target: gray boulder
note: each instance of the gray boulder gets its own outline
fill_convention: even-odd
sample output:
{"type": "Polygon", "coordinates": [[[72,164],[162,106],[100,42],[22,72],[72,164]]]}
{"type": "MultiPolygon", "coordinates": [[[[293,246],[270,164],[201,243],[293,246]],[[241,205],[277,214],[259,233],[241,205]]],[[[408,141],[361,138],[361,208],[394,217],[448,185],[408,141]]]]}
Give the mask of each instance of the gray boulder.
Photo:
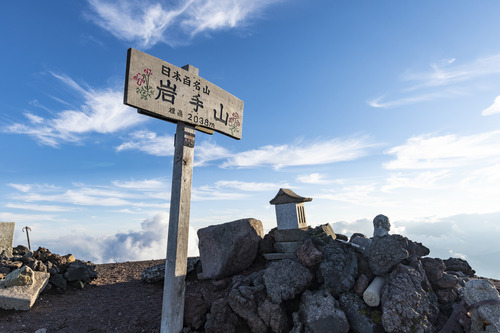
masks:
{"type": "MultiPolygon", "coordinates": [[[[159,282],[164,280],[165,272],[165,263],[160,264],[144,269],[141,273],[141,280],[146,283],[154,283],[159,282]]],[[[187,274],[195,270],[196,266],[199,261],[199,257],[188,257],[187,262],[187,274]]]]}
{"type": "Polygon", "coordinates": [[[467,282],[464,288],[461,289],[461,296],[469,306],[469,309],[471,317],[471,333],[479,332],[500,333],[500,296],[494,285],[488,279],[475,279],[467,282]]]}
{"type": "Polygon", "coordinates": [[[5,287],[9,288],[15,286],[28,286],[33,284],[35,279],[33,270],[27,266],[23,266],[23,267],[15,270],[11,272],[7,275],[3,281],[5,283],[5,287]]]}
{"type": "Polygon", "coordinates": [[[267,298],[258,306],[258,312],[260,317],[266,326],[270,328],[272,332],[277,333],[282,333],[289,332],[290,326],[288,318],[285,310],[282,304],[276,304],[272,302],[267,298]]]}
{"type": "Polygon", "coordinates": [[[65,290],[67,286],[67,281],[62,274],[53,274],[52,276],[51,274],[49,281],[52,285],[60,290],[65,290]]]}
{"type": "Polygon", "coordinates": [[[297,252],[297,257],[302,265],[308,268],[311,268],[322,261],[322,253],[314,245],[311,239],[307,239],[300,247],[297,252]]]}
{"type": "Polygon", "coordinates": [[[262,281],[263,271],[252,274],[249,277],[237,276],[233,278],[234,284],[231,289],[228,296],[228,303],[233,311],[240,317],[245,320],[253,333],[266,332],[267,326],[258,314],[258,304],[263,303],[266,297],[265,288],[262,281]]]}
{"type": "Polygon", "coordinates": [[[295,261],[290,259],[273,261],[265,271],[263,278],[267,294],[273,303],[279,304],[283,301],[295,298],[296,295],[304,291],[308,285],[312,280],[313,277],[309,270],[295,261]]]}
{"type": "Polygon", "coordinates": [[[441,279],[445,270],[446,267],[442,259],[438,258],[422,258],[421,262],[424,268],[426,275],[428,279],[431,283],[435,283],[441,279]]]}
{"type": "Polygon", "coordinates": [[[369,265],[371,270],[375,275],[382,276],[386,274],[404,260],[409,258],[409,253],[406,249],[408,245],[408,239],[400,235],[394,234],[396,235],[388,235],[384,237],[375,237],[367,253],[369,265]]]}
{"type": "Polygon", "coordinates": [[[436,296],[430,292],[425,291],[422,286],[427,280],[419,271],[412,267],[400,264],[389,274],[382,292],[381,304],[382,308],[382,324],[386,332],[394,332],[398,333],[409,332],[433,332],[433,326],[432,322],[436,321],[439,313],[436,296]]]}
{"type": "Polygon", "coordinates": [[[203,272],[203,277],[207,279],[220,279],[237,273],[251,265],[257,254],[259,249],[259,245],[264,235],[261,221],[252,218],[248,218],[213,226],[206,227],[198,230],[200,258],[203,272]]]}
{"type": "Polygon", "coordinates": [[[442,304],[446,304],[453,303],[456,301],[458,294],[458,289],[456,286],[455,288],[441,289],[437,289],[435,292],[439,303],[442,304]]]}
{"type": "Polygon", "coordinates": [[[342,293],[346,292],[354,286],[358,270],[358,265],[357,256],[354,250],[348,245],[338,242],[331,242],[321,249],[324,259],[320,264],[317,272],[319,282],[324,284],[324,288],[328,289],[333,295],[337,296],[342,293]]]}
{"type": "Polygon", "coordinates": [[[307,290],[302,295],[298,314],[303,326],[304,332],[313,333],[321,333],[325,332],[338,333],[347,333],[349,330],[349,324],[345,313],[339,308],[339,304],[331,294],[326,290],[321,290],[313,292],[307,290]]]}
{"type": "Polygon", "coordinates": [[[474,276],[475,272],[471,267],[466,260],[458,258],[451,258],[444,260],[444,263],[446,267],[446,271],[448,272],[452,271],[453,272],[461,272],[470,277],[474,276]]]}
{"type": "Polygon", "coordinates": [[[376,317],[380,318],[379,312],[374,311],[368,308],[364,302],[359,296],[354,293],[345,293],[341,295],[339,299],[341,307],[345,313],[348,320],[350,326],[350,330],[355,333],[373,333],[381,331],[381,327],[373,321],[372,317],[376,317]]]}
{"type": "Polygon", "coordinates": [[[95,266],[91,263],[78,260],[69,264],[69,265],[64,274],[64,276],[68,282],[77,281],[82,281],[87,283],[97,278],[97,273],[95,270],[95,266]]]}
{"type": "Polygon", "coordinates": [[[454,275],[446,273],[443,273],[442,277],[437,281],[435,282],[434,286],[441,289],[449,289],[453,288],[457,286],[459,281],[457,277],[454,275]]]}
{"type": "Polygon", "coordinates": [[[239,322],[238,316],[234,313],[228,303],[227,299],[222,298],[217,300],[212,303],[210,310],[206,317],[206,321],[204,327],[206,333],[218,333],[223,332],[232,333],[237,332],[237,329],[239,322]]]}
{"type": "Polygon", "coordinates": [[[373,241],[372,239],[368,238],[367,238],[363,235],[359,235],[355,237],[351,237],[351,243],[355,244],[359,246],[358,249],[361,253],[366,253],[371,245],[373,241]]]}

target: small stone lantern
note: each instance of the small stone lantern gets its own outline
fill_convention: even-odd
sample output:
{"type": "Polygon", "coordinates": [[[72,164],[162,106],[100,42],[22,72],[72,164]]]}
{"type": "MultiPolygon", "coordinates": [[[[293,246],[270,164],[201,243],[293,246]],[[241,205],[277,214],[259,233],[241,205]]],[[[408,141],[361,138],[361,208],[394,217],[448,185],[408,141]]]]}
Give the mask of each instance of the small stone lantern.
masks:
{"type": "Polygon", "coordinates": [[[275,205],[277,220],[277,226],[278,230],[293,229],[307,229],[306,219],[304,209],[304,202],[312,201],[312,198],[306,198],[298,195],[289,189],[281,188],[276,195],[270,202],[270,204],[275,205]]]}

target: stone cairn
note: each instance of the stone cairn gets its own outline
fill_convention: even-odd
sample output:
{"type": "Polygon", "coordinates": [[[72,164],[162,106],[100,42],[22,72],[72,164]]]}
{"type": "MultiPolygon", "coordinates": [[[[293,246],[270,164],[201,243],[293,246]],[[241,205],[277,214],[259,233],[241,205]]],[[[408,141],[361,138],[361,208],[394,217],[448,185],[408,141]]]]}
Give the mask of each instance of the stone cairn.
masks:
{"type": "MultiPolygon", "coordinates": [[[[316,227],[304,227],[285,231],[275,228],[263,237],[262,223],[254,219],[243,219],[198,230],[200,257],[189,260],[184,318],[184,332],[291,332],[295,333],[310,332],[357,332],[361,333],[378,332],[500,332],[500,295],[490,280],[477,278],[474,271],[465,260],[456,258],[443,259],[427,257],[430,249],[399,234],[389,234],[390,224],[387,216],[379,215],[374,219],[374,233],[372,238],[358,233],[348,237],[334,233],[329,224],[316,227]],[[188,291],[196,284],[198,292],[194,294],[188,291]]],[[[159,265],[142,272],[143,281],[152,282],[162,280],[164,272],[159,265]]]]}
{"type": "Polygon", "coordinates": [[[47,248],[40,247],[35,251],[31,251],[25,246],[19,245],[11,251],[5,250],[0,254],[0,279],[3,279],[19,271],[29,267],[32,271],[50,273],[49,282],[43,291],[46,292],[52,289],[60,293],[64,293],[67,287],[71,286],[82,290],[86,284],[97,278],[97,273],[94,266],[91,262],[87,262],[80,260],[76,260],[74,256],[70,254],[63,256],[51,253],[47,248]]]}

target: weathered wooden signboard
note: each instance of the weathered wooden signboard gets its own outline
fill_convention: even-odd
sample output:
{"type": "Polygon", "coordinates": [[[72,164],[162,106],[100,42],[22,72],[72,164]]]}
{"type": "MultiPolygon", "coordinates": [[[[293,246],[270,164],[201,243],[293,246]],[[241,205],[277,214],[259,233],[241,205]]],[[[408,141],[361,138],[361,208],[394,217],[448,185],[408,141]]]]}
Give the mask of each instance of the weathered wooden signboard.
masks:
{"type": "Polygon", "coordinates": [[[216,131],[240,140],[242,134],[243,102],[210,82],[198,76],[198,68],[188,65],[181,68],[132,48],[128,49],[124,97],[124,104],[137,108],[140,113],[164,120],[177,123],[170,204],[169,227],[167,244],[161,328],[162,333],[182,332],[183,322],[185,279],[187,268],[187,256],[193,161],[196,129],[211,134],[216,131]]]}
{"type": "Polygon", "coordinates": [[[239,99],[210,82],[181,68],[142,52],[131,48],[128,52],[125,86],[124,103],[130,106],[138,108],[139,112],[155,117],[173,122],[181,121],[205,132],[216,131],[237,139],[242,139],[243,102],[239,99]]]}

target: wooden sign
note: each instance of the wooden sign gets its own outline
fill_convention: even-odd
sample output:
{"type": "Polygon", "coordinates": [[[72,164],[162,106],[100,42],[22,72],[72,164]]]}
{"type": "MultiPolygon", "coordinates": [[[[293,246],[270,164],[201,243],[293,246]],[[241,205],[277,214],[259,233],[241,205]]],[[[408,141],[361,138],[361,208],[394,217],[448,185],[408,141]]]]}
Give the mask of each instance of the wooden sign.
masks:
{"type": "Polygon", "coordinates": [[[239,99],[210,82],[184,69],[137,50],[130,48],[128,51],[124,98],[124,104],[137,108],[140,113],[173,122],[183,122],[205,132],[211,132],[216,131],[236,139],[241,139],[243,115],[243,102],[239,99]]]}

